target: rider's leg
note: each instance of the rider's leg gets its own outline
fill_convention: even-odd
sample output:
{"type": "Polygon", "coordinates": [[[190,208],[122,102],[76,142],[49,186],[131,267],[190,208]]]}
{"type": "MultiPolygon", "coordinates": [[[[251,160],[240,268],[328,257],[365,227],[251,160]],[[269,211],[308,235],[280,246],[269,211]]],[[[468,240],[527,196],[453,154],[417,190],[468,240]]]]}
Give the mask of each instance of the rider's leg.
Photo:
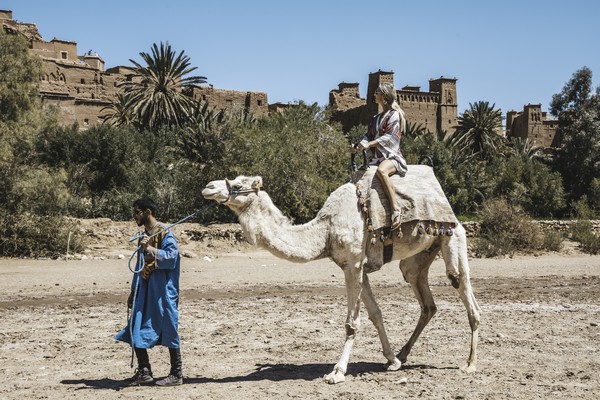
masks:
{"type": "Polygon", "coordinates": [[[381,182],[386,193],[390,204],[390,208],[392,215],[392,230],[398,228],[401,222],[401,214],[397,207],[395,199],[395,191],[390,176],[397,172],[394,163],[389,160],[383,160],[379,165],[377,169],[376,173],[381,182]]]}

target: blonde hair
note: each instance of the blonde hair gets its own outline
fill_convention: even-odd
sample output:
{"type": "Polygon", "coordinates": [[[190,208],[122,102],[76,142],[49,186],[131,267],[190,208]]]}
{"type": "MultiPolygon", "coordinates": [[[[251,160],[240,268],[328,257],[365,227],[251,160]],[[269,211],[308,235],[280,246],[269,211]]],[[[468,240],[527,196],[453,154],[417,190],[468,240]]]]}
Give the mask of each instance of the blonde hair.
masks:
{"type": "Polygon", "coordinates": [[[403,134],[406,132],[406,120],[404,112],[399,105],[397,101],[396,92],[392,84],[388,82],[383,82],[378,85],[378,90],[381,91],[385,103],[389,105],[391,109],[395,110],[399,113],[400,121],[400,126],[403,134]]]}

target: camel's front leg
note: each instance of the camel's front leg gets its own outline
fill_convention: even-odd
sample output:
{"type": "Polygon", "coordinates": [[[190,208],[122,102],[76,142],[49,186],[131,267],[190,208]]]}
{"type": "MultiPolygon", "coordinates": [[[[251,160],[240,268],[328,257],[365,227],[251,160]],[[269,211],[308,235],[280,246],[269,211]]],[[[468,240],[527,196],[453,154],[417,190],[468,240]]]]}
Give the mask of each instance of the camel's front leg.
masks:
{"type": "Polygon", "coordinates": [[[401,369],[401,363],[396,356],[390,345],[384,325],[382,314],[370,286],[368,275],[364,274],[363,279],[362,300],[368,312],[369,318],[373,323],[377,330],[382,346],[384,356],[388,361],[385,366],[386,370],[391,371],[395,371],[401,369]]]}
{"type": "Polygon", "coordinates": [[[334,368],[332,372],[324,376],[325,381],[330,384],[339,383],[345,381],[345,376],[355,337],[360,326],[360,302],[362,279],[362,264],[356,264],[358,265],[348,266],[344,269],[346,290],[347,290],[347,305],[348,311],[345,326],[346,336],[343,351],[341,356],[334,368]]]}

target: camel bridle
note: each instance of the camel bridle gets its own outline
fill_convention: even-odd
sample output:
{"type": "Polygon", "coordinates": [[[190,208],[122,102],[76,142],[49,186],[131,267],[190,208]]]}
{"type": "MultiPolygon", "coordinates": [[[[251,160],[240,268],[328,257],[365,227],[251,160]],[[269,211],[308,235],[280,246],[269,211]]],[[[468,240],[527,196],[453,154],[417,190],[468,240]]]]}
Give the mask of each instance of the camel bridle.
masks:
{"type": "Polygon", "coordinates": [[[258,186],[253,188],[243,189],[236,189],[233,187],[228,179],[224,179],[225,181],[228,193],[228,197],[223,201],[219,204],[224,204],[228,202],[233,196],[236,196],[242,194],[254,193],[257,194],[260,190],[260,186],[258,186]]]}

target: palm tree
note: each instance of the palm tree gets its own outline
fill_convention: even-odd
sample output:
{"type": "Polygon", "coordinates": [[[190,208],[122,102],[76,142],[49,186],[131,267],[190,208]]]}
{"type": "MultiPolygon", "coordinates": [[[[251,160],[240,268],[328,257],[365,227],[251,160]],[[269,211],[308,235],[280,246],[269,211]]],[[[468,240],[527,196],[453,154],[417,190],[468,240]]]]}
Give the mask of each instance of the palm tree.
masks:
{"type": "Polygon", "coordinates": [[[489,160],[495,156],[498,152],[503,140],[501,135],[502,129],[502,115],[500,109],[495,109],[495,104],[490,106],[488,102],[480,101],[473,104],[469,104],[470,108],[464,112],[462,116],[459,116],[456,134],[460,141],[474,154],[480,158],[489,160]]]}
{"type": "Polygon", "coordinates": [[[407,124],[406,128],[406,132],[403,133],[407,137],[415,138],[422,135],[429,133],[429,132],[423,124],[415,122],[412,122],[408,121],[407,124]]]}
{"type": "Polygon", "coordinates": [[[228,140],[232,130],[241,126],[248,126],[257,122],[256,117],[248,110],[244,108],[234,106],[226,110],[219,110],[209,107],[209,104],[205,102],[197,102],[194,106],[188,124],[178,132],[178,149],[181,155],[193,162],[201,164],[205,163],[219,155],[224,151],[224,147],[228,140]]]}
{"type": "Polygon", "coordinates": [[[510,139],[510,145],[514,154],[520,157],[524,160],[529,160],[533,159],[538,158],[542,155],[542,148],[536,144],[528,138],[522,139],[524,138],[516,137],[510,139]]]}
{"type": "Polygon", "coordinates": [[[131,124],[133,121],[133,116],[131,112],[131,108],[129,106],[129,96],[124,92],[119,92],[115,101],[114,101],[108,106],[102,108],[101,112],[107,111],[107,113],[99,116],[103,123],[115,126],[122,126],[131,124]]]}
{"type": "Polygon", "coordinates": [[[192,161],[198,163],[203,163],[207,161],[215,149],[215,145],[220,144],[218,127],[224,123],[225,115],[223,111],[218,111],[212,108],[209,108],[208,103],[197,103],[192,112],[190,122],[185,128],[180,131],[178,136],[179,144],[178,149],[183,156],[192,161]]]}
{"type": "Polygon", "coordinates": [[[197,67],[190,67],[189,57],[182,51],[176,56],[168,42],[158,45],[154,43],[152,47],[152,55],[141,51],[140,55],[145,62],[146,66],[130,59],[134,66],[134,73],[129,80],[120,84],[128,100],[126,111],[132,115],[135,121],[140,127],[155,130],[161,126],[182,126],[187,123],[195,103],[191,97],[185,94],[184,90],[206,82],[206,78],[202,76],[185,77],[197,67]]]}

